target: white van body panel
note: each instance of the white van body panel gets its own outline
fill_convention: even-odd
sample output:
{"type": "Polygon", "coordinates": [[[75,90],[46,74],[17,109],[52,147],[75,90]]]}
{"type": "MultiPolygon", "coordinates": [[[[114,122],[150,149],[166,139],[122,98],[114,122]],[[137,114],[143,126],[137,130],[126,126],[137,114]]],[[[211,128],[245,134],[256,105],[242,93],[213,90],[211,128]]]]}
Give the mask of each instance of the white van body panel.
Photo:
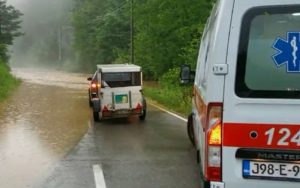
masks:
{"type": "MultiPolygon", "coordinates": [[[[240,123],[241,125],[246,124],[255,124],[259,125],[270,124],[271,127],[278,124],[291,126],[300,124],[300,117],[298,111],[299,111],[300,101],[299,99],[274,99],[252,98],[241,98],[237,96],[235,92],[236,66],[238,61],[237,57],[241,32],[241,23],[246,12],[257,7],[267,6],[292,5],[299,5],[299,0],[235,0],[231,26],[227,60],[229,74],[225,78],[223,111],[223,123],[240,123]]],[[[235,157],[238,147],[223,146],[222,158],[223,171],[222,173],[226,188],[237,188],[241,187],[246,188],[260,187],[269,188],[295,188],[300,186],[299,182],[256,179],[245,179],[242,175],[242,159],[238,159],[235,157]]],[[[238,137],[240,132],[233,133],[238,137]]],[[[254,127],[252,131],[256,131],[254,127]]],[[[226,140],[227,138],[222,138],[226,140]]]]}
{"type": "MultiPolygon", "coordinates": [[[[204,129],[203,119],[207,118],[199,106],[199,103],[207,108],[211,103],[217,103],[221,104],[223,108],[222,115],[222,143],[222,183],[222,187],[229,188],[251,188],[255,187],[274,188],[295,188],[300,186],[300,182],[277,180],[253,179],[243,178],[243,159],[236,156],[238,149],[244,148],[261,149],[274,149],[289,150],[288,146],[283,145],[277,148],[271,144],[268,148],[261,145],[251,144],[250,133],[262,128],[266,130],[273,128],[283,127],[300,130],[300,99],[295,98],[291,99],[287,98],[239,97],[235,91],[237,75],[236,74],[237,70],[238,56],[243,19],[245,15],[251,10],[262,7],[291,6],[300,6],[300,0],[218,0],[212,12],[203,34],[198,56],[194,87],[194,94],[192,107],[194,139],[196,148],[199,152],[199,157],[202,169],[201,174],[205,173],[206,152],[206,144],[207,130],[204,129]],[[228,139],[234,140],[234,143],[228,144],[228,139]],[[224,69],[223,72],[215,69],[220,67],[224,69]],[[245,130],[249,130],[249,133],[245,134],[245,130]],[[229,133],[228,130],[235,130],[229,133]],[[246,140],[250,142],[245,144],[246,140]]],[[[293,147],[294,151],[300,150],[300,136],[299,134],[298,145],[293,147]]],[[[267,136],[267,132],[261,132],[256,136],[259,138],[267,136]]],[[[209,187],[214,187],[211,183],[209,187]]]]}
{"type": "MultiPolygon", "coordinates": [[[[214,74],[213,67],[218,64],[226,65],[227,50],[223,49],[227,49],[232,11],[233,7],[233,0],[229,0],[225,1],[220,1],[216,4],[209,20],[207,24],[202,37],[201,44],[199,51],[196,74],[195,79],[195,93],[200,94],[204,102],[208,105],[208,102],[218,102],[223,101],[223,97],[224,95],[223,91],[225,76],[227,74],[220,74],[218,75],[214,74]]],[[[205,133],[203,129],[203,126],[200,120],[201,119],[200,114],[195,105],[195,96],[193,102],[193,110],[194,118],[193,122],[195,135],[196,146],[199,151],[205,151],[206,140],[205,139],[205,133]]],[[[200,152],[200,156],[201,164],[205,163],[205,152],[200,152]]],[[[202,171],[204,171],[204,165],[202,165],[202,171]]]]}

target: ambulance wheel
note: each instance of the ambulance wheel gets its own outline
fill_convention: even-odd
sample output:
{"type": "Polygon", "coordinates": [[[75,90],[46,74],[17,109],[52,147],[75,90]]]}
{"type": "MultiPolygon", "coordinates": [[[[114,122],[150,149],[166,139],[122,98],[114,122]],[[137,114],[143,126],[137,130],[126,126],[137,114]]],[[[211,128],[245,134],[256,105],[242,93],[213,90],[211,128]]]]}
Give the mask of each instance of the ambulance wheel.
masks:
{"type": "Polygon", "coordinates": [[[187,128],[187,132],[190,140],[193,146],[195,146],[194,134],[193,121],[193,114],[190,114],[188,117],[187,128]]]}
{"type": "Polygon", "coordinates": [[[147,106],[146,101],[144,98],[143,106],[142,115],[139,116],[139,119],[142,121],[144,121],[146,117],[147,110],[147,106]]]}
{"type": "Polygon", "coordinates": [[[99,122],[100,120],[99,112],[93,112],[93,117],[95,122],[99,122]]]}

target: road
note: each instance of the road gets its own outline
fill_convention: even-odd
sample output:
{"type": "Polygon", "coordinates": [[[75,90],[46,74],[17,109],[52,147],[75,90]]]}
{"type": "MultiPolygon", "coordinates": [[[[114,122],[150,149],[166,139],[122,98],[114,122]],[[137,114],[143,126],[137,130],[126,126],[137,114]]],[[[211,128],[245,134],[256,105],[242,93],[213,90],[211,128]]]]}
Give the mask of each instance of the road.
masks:
{"type": "Polygon", "coordinates": [[[0,161],[2,165],[0,169],[0,187],[11,188],[119,188],[172,188],[199,187],[199,172],[195,157],[195,152],[187,137],[185,122],[149,104],[146,121],[142,122],[136,117],[122,119],[106,120],[100,123],[94,123],[87,101],[87,86],[86,75],[78,74],[69,74],[55,71],[32,69],[14,69],[14,74],[23,79],[23,83],[11,97],[0,106],[0,161]]]}

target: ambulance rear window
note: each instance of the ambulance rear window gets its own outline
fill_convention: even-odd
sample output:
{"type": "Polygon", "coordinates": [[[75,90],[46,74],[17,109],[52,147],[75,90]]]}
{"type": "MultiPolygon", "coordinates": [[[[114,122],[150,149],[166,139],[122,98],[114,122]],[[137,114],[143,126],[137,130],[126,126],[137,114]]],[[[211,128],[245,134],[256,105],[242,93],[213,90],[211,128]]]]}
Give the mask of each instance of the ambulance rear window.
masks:
{"type": "Polygon", "coordinates": [[[241,31],[237,67],[237,74],[235,86],[235,91],[238,96],[246,98],[289,98],[300,99],[300,6],[279,6],[274,7],[267,7],[252,9],[246,13],[243,19],[241,31]]]}

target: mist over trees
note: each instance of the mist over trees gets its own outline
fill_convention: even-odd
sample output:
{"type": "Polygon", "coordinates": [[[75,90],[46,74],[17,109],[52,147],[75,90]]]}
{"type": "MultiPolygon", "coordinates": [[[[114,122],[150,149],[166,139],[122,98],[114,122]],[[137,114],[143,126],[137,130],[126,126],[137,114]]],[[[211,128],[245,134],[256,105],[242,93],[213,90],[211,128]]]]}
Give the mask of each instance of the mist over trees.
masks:
{"type": "Polygon", "coordinates": [[[75,4],[73,14],[72,21],[75,36],[74,46],[78,56],[78,60],[81,62],[81,68],[85,70],[94,70],[96,64],[108,64],[119,60],[124,63],[128,63],[128,56],[130,41],[130,19],[129,14],[130,6],[129,1],[119,0],[105,0],[85,1],[75,0],[75,4]]]}
{"type": "Polygon", "coordinates": [[[122,62],[128,64],[131,60],[131,38],[130,34],[131,30],[131,6],[133,6],[134,34],[134,54],[135,64],[142,65],[145,76],[151,79],[159,79],[162,75],[175,68],[182,64],[188,64],[195,66],[199,43],[202,31],[212,5],[213,0],[119,0],[89,0],[83,1],[79,0],[75,0],[75,6],[73,10],[72,23],[74,27],[75,37],[75,49],[82,64],[82,69],[90,70],[95,68],[95,64],[122,62]]]}
{"type": "Polygon", "coordinates": [[[8,2],[19,8],[24,13],[22,27],[23,36],[17,39],[13,49],[12,47],[13,54],[11,62],[18,65],[26,65],[30,64],[39,65],[46,65],[55,66],[67,61],[71,61],[74,56],[72,49],[72,33],[73,31],[70,22],[73,0],[8,0],[8,2]]]}
{"type": "Polygon", "coordinates": [[[79,71],[92,72],[97,64],[124,63],[131,63],[131,32],[133,32],[133,41],[134,63],[142,66],[145,77],[151,79],[158,80],[164,75],[168,77],[172,76],[174,72],[181,64],[189,64],[195,68],[198,49],[201,36],[204,25],[208,16],[214,0],[93,0],[8,0],[16,5],[24,13],[22,27],[22,31],[26,34],[16,41],[13,50],[14,54],[18,54],[12,59],[22,65],[32,61],[39,64],[56,65],[65,64],[66,61],[70,67],[79,71]],[[133,18],[133,28],[131,28],[131,18],[133,18]]]}

